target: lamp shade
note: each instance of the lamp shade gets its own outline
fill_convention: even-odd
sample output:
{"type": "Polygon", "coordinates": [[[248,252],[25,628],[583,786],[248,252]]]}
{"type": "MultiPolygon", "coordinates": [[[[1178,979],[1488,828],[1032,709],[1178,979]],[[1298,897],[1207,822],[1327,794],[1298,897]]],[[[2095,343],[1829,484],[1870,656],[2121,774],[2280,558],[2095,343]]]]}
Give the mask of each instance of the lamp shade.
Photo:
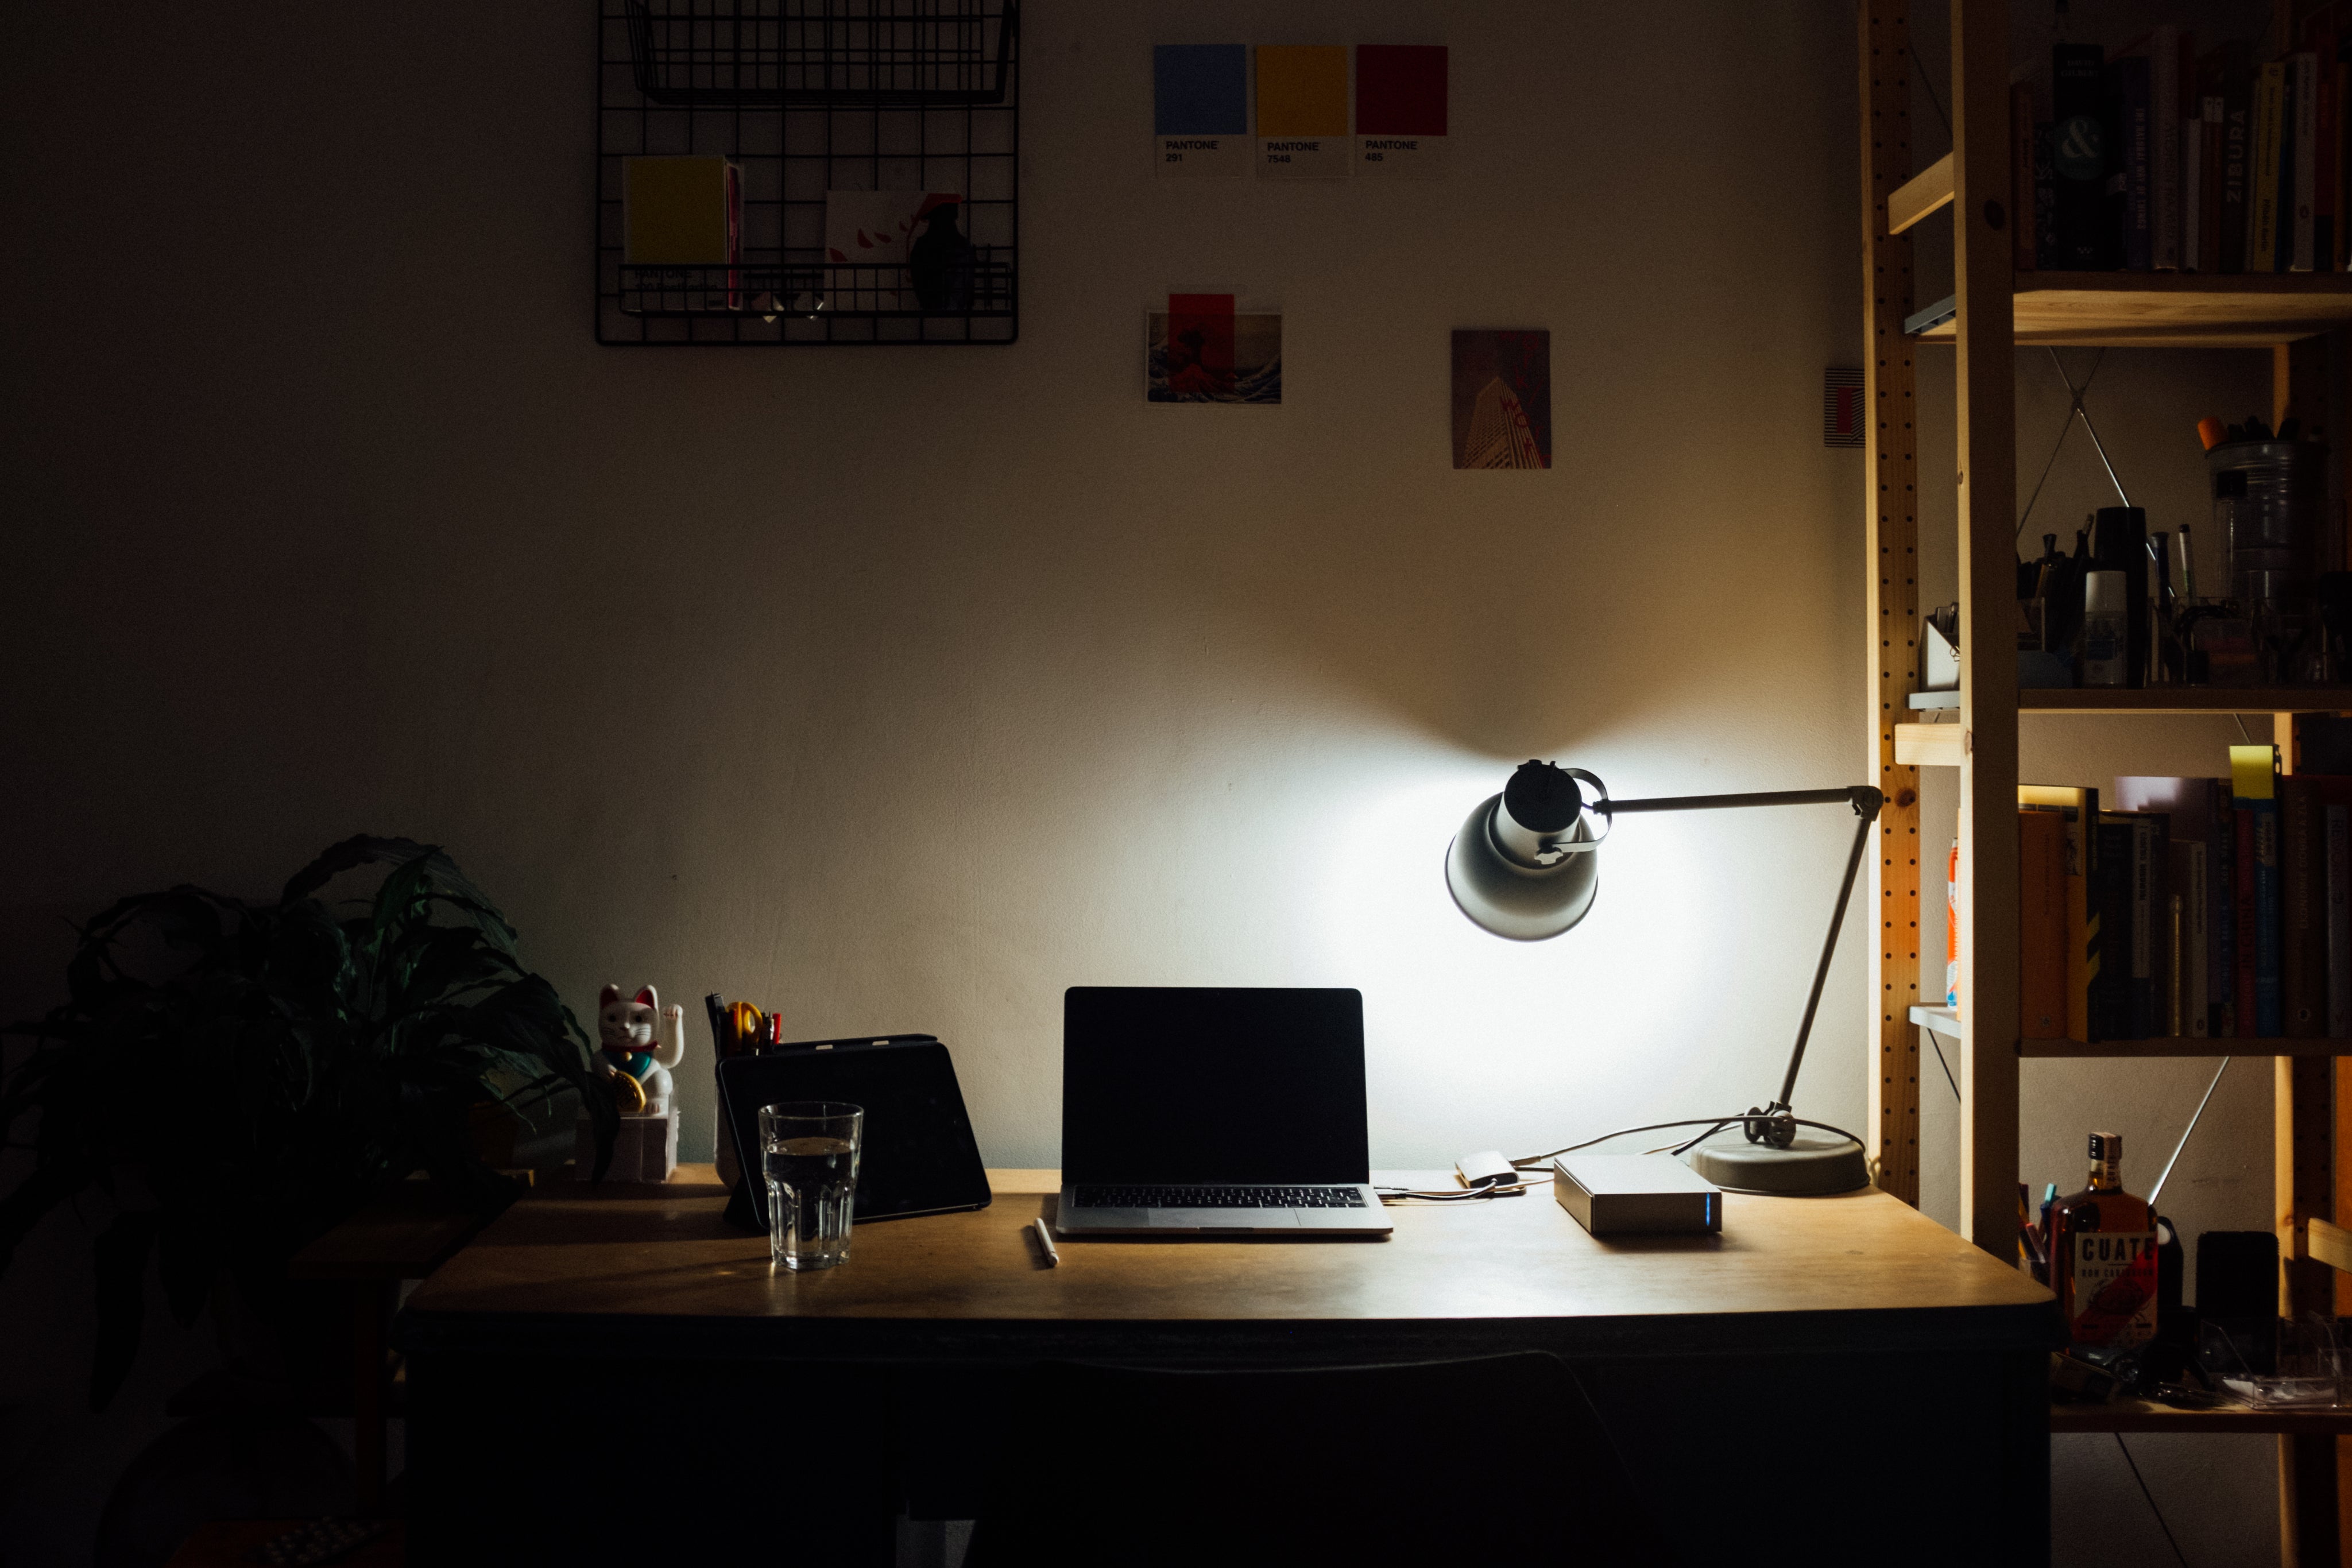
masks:
{"type": "Polygon", "coordinates": [[[1531,760],[1518,768],[1504,793],[1486,799],[1475,809],[1449,846],[1445,869],[1449,888],[1457,905],[1475,924],[1497,936],[1522,941],[1544,940],[1568,930],[1582,919],[1598,894],[1598,847],[1607,830],[1607,816],[1586,803],[1579,781],[1591,786],[1595,799],[1606,802],[1606,786],[1587,771],[1531,760]]]}

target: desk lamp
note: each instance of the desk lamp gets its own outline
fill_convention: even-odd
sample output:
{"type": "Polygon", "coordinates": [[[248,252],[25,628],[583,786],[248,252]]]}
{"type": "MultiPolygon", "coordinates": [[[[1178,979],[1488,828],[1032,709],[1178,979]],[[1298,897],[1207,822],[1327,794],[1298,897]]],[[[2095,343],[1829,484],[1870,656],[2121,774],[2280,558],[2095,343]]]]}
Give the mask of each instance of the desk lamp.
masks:
{"type": "Polygon", "coordinates": [[[1843,1193],[1869,1184],[1865,1149],[1851,1136],[1824,1140],[1800,1136],[1790,1102],[1853,883],[1883,799],[1871,787],[1612,800],[1603,781],[1590,772],[1531,759],[1517,769],[1505,790],[1475,809],[1448,849],[1447,883],[1457,905],[1475,924],[1498,936],[1527,942],[1551,938],[1575,926],[1591,910],[1599,888],[1599,850],[1616,815],[1682,810],[1846,803],[1859,819],[1822,952],[1779,1095],[1765,1105],[1721,1121],[1695,1142],[1692,1164],[1699,1175],[1718,1186],[1786,1196],[1843,1193]],[[1745,1133],[1747,1144],[1711,1147],[1703,1141],[1737,1122],[1745,1133]]]}

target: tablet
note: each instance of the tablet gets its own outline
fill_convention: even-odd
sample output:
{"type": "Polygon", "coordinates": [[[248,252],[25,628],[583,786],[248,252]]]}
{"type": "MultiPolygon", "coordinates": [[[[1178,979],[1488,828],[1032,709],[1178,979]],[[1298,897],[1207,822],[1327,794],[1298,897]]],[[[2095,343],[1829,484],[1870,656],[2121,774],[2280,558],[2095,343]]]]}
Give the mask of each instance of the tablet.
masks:
{"type": "Polygon", "coordinates": [[[847,1040],[808,1041],[766,1047],[760,1054],[722,1059],[716,1068],[720,1113],[734,1134],[745,1175],[729,1208],[730,1217],[765,1231],[770,1226],[766,1184],[761,1172],[758,1112],[764,1105],[788,1102],[831,1101],[856,1104],[865,1110],[854,1219],[859,1223],[986,1207],[992,1195],[947,1046],[931,1035],[903,1035],[847,1040]]]}

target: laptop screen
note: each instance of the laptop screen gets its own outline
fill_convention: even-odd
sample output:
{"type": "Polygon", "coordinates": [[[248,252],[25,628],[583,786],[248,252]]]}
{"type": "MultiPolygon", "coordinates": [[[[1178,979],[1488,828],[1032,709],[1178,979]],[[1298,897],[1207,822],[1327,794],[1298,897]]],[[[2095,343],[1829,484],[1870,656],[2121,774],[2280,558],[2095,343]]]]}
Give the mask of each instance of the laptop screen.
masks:
{"type": "Polygon", "coordinates": [[[1361,996],[1356,989],[1077,988],[1066,991],[1062,1145],[1065,1180],[1073,1184],[1221,1182],[1330,1184],[1370,1180],[1361,996]]]}

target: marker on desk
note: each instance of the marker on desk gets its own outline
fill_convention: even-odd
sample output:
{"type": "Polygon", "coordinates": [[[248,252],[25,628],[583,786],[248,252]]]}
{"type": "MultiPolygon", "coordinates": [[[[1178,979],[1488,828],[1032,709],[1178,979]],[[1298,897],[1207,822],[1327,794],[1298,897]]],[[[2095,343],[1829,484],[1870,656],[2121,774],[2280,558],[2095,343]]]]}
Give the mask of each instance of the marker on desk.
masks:
{"type": "Polygon", "coordinates": [[[1045,1221],[1041,1216],[1031,1222],[1033,1229],[1042,1249],[1045,1263],[1048,1268],[1058,1267],[1060,1260],[1045,1221]]]}

